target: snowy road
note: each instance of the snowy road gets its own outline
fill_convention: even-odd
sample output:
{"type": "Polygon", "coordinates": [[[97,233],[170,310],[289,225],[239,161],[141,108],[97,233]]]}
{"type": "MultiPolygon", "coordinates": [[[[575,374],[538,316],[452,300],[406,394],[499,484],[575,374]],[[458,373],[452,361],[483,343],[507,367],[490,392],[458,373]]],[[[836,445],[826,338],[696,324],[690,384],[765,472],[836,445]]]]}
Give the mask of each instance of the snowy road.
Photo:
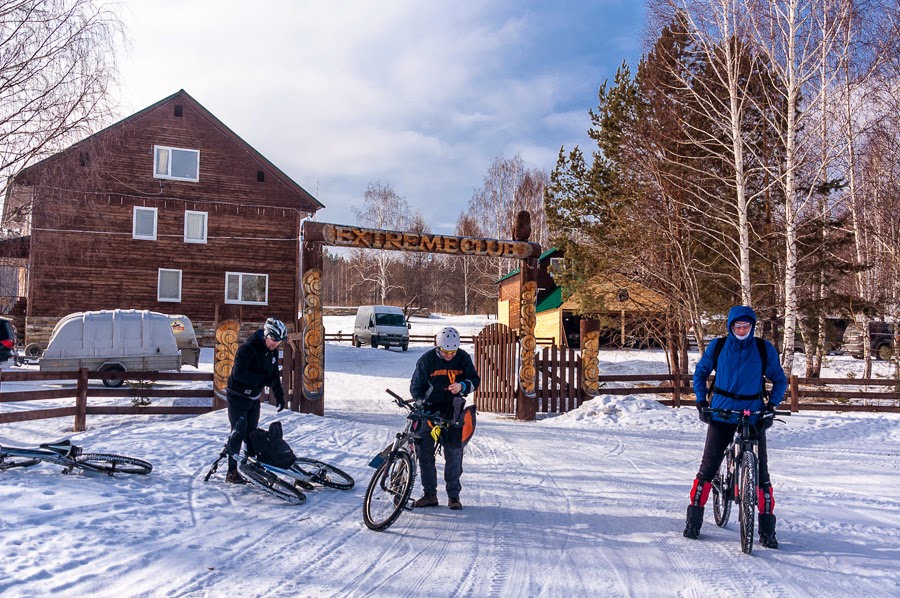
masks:
{"type": "MultiPolygon", "coordinates": [[[[288,506],[249,487],[225,486],[221,472],[206,484],[202,478],[224,441],[228,421],[223,411],[199,417],[91,417],[88,431],[73,438],[94,450],[118,452],[149,459],[156,469],[148,478],[61,475],[50,466],[0,472],[0,593],[4,596],[512,596],[898,596],[900,591],[900,419],[896,415],[815,413],[795,416],[772,432],[771,449],[782,550],[755,549],[751,556],[740,554],[734,513],[727,529],[716,528],[708,511],[700,541],[681,538],[688,490],[699,461],[704,430],[692,408],[671,410],[643,397],[600,397],[573,414],[526,423],[482,412],[476,436],[466,454],[461,512],[448,511],[443,491],[439,508],[407,512],[385,533],[370,532],[361,521],[362,497],[372,471],[366,464],[403,424],[403,414],[383,391],[386,386],[405,394],[411,369],[422,348],[404,352],[327,346],[326,418],[263,409],[263,423],[279,418],[296,453],[335,463],[357,479],[352,491],[316,490],[302,506],[288,506]]],[[[23,445],[65,436],[68,418],[0,426],[0,443],[23,445]]]]}

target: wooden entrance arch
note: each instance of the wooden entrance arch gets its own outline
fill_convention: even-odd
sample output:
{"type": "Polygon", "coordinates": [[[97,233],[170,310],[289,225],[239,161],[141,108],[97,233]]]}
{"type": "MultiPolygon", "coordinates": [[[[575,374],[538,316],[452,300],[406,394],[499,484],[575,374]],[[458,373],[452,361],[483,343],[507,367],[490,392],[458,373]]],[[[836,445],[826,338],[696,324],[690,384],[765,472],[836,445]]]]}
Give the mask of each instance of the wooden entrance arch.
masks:
{"type": "Polygon", "coordinates": [[[324,327],[322,317],[321,285],[323,262],[323,249],[326,245],[351,248],[388,250],[519,259],[522,263],[519,275],[522,279],[520,295],[521,325],[516,418],[534,419],[536,410],[535,397],[534,339],[537,259],[541,253],[540,245],[530,242],[530,215],[526,210],[518,213],[513,240],[486,239],[383,230],[308,221],[302,223],[301,290],[301,310],[300,325],[302,337],[299,348],[302,372],[300,383],[300,412],[324,415],[324,327]]]}

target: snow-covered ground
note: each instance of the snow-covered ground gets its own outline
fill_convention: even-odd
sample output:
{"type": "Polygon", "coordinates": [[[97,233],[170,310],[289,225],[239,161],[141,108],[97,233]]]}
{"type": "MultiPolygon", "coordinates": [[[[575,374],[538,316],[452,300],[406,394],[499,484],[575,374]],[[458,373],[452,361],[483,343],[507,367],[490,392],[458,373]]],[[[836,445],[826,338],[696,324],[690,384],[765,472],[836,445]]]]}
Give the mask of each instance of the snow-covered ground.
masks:
{"type": "MultiPolygon", "coordinates": [[[[383,391],[388,387],[405,395],[415,361],[426,348],[412,344],[408,352],[353,348],[346,343],[326,346],[326,417],[263,409],[263,425],[278,418],[296,453],[332,462],[352,474],[358,485],[348,493],[324,488],[310,493],[305,505],[291,507],[250,487],[225,485],[221,472],[205,484],[202,478],[224,441],[229,426],[224,411],[198,416],[89,416],[87,432],[71,435],[71,417],[0,425],[0,444],[26,446],[66,437],[92,450],[121,453],[151,460],[155,468],[150,476],[59,475],[58,468],[43,463],[31,469],[0,471],[0,595],[7,596],[640,596],[899,596],[900,580],[900,415],[803,412],[773,429],[770,438],[771,469],[776,488],[780,551],[756,547],[750,556],[740,553],[735,520],[723,529],[716,527],[709,512],[699,542],[681,537],[689,487],[698,466],[705,429],[692,407],[675,410],[658,405],[651,396],[600,396],[570,414],[526,422],[481,412],[476,435],[466,452],[461,512],[440,508],[408,512],[383,534],[367,530],[361,519],[362,498],[372,471],[367,464],[403,424],[403,414],[383,391]]],[[[657,351],[604,351],[600,371],[611,374],[665,371],[664,355],[657,351]]],[[[413,323],[413,333],[425,334],[451,323],[464,335],[479,331],[485,320],[440,317],[413,323]]],[[[861,375],[861,363],[848,357],[829,357],[824,376],[861,375]]],[[[349,331],[351,318],[325,318],[328,332],[349,331]]],[[[211,370],[211,352],[204,349],[202,369],[211,370]]],[[[4,411],[38,406],[0,404],[4,411]]],[[[877,364],[876,375],[889,376],[886,364],[877,364]]]]}

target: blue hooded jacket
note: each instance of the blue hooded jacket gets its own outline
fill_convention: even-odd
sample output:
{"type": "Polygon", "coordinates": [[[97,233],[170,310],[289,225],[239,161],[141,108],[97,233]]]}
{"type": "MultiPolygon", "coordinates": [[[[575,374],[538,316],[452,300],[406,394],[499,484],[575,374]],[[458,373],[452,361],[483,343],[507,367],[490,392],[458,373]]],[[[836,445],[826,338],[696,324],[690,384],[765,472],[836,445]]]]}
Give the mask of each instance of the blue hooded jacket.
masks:
{"type": "MultiPolygon", "coordinates": [[[[764,407],[763,393],[762,364],[754,335],[757,320],[753,309],[743,306],[735,306],[730,309],[727,320],[727,336],[718,359],[718,369],[715,373],[715,387],[734,395],[758,396],[752,399],[737,399],[714,393],[709,401],[710,408],[759,411],[764,407]],[[732,323],[737,320],[750,320],[752,324],[749,336],[741,341],[733,334],[732,323]]],[[[769,399],[770,404],[777,405],[783,401],[787,386],[787,381],[776,350],[770,342],[764,340],[767,352],[765,377],[773,383],[769,399]]],[[[707,380],[717,365],[713,361],[715,346],[723,340],[718,339],[708,345],[694,372],[693,381],[697,403],[707,399],[707,380]]],[[[719,414],[712,414],[712,420],[737,423],[738,418],[736,414],[729,418],[719,414]]],[[[755,416],[750,422],[755,424],[755,416]]]]}

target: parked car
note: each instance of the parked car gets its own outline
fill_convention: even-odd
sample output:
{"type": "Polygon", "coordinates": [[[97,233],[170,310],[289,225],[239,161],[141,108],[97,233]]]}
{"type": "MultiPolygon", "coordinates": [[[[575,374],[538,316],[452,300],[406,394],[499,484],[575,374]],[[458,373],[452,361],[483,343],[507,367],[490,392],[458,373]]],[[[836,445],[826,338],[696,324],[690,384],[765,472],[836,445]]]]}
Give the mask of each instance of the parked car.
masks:
{"type": "Polygon", "coordinates": [[[395,306],[370,305],[358,307],[353,334],[353,343],[358,349],[363,344],[370,344],[374,349],[381,345],[387,348],[391,346],[398,346],[404,351],[408,351],[410,325],[406,321],[402,309],[395,306]]]}
{"type": "MultiPolygon", "coordinates": [[[[47,347],[43,353],[39,363],[41,371],[68,371],[85,368],[91,371],[110,372],[180,370],[182,358],[168,315],[144,310],[104,310],[74,313],[64,317],[56,324],[47,347]]],[[[104,386],[113,387],[121,386],[124,381],[115,379],[103,379],[104,386]]]]}
{"type": "MultiPolygon", "coordinates": [[[[881,360],[888,360],[894,354],[894,344],[895,324],[874,321],[869,323],[869,327],[871,339],[870,345],[872,355],[881,360]]],[[[842,348],[846,353],[856,358],[864,358],[864,329],[859,323],[850,323],[844,333],[842,348]]]]}
{"type": "Polygon", "coordinates": [[[11,320],[4,318],[0,318],[0,363],[3,363],[10,359],[15,353],[15,349],[17,340],[16,335],[16,330],[11,320]]]}

